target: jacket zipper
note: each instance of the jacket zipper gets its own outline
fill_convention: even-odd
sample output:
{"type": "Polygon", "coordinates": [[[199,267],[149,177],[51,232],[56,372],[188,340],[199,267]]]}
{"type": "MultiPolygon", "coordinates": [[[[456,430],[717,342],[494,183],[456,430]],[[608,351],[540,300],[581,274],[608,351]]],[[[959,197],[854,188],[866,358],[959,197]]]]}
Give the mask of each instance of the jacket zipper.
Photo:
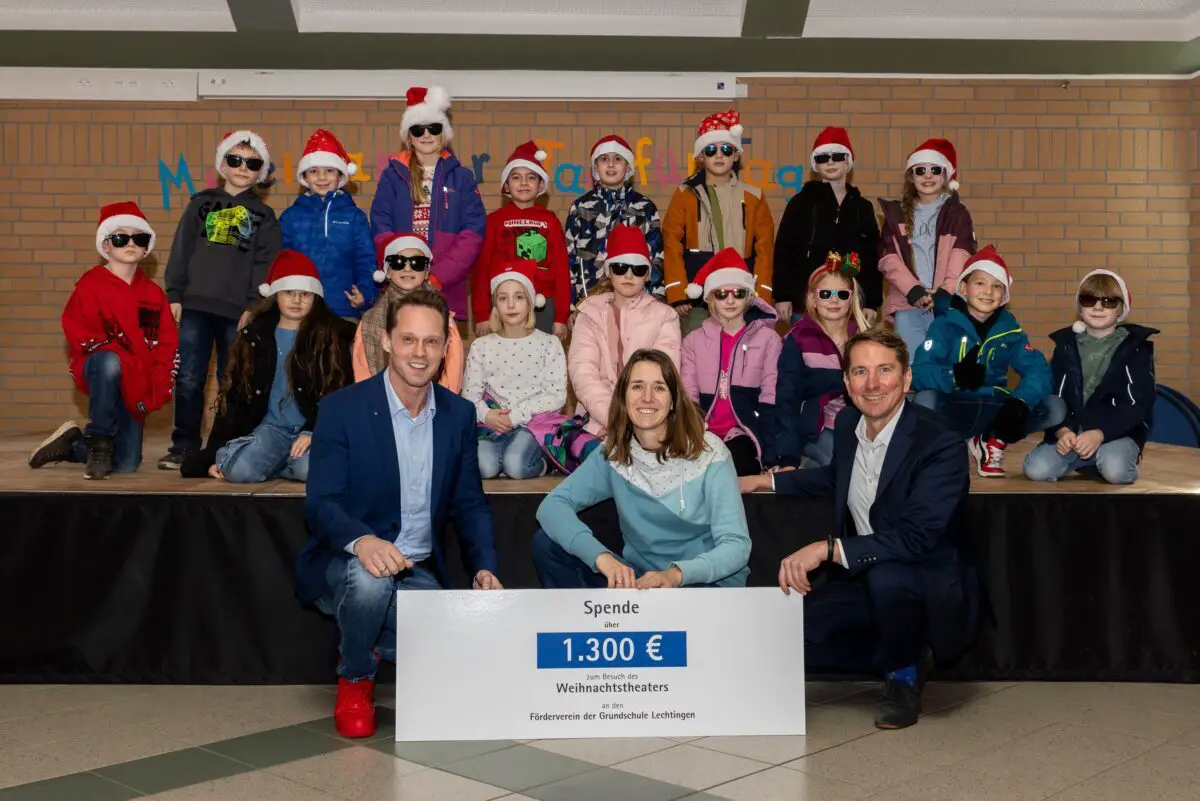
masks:
{"type": "Polygon", "coordinates": [[[328,239],[329,231],[329,214],[332,204],[332,196],[325,204],[324,223],[324,230],[325,238],[328,239]]]}

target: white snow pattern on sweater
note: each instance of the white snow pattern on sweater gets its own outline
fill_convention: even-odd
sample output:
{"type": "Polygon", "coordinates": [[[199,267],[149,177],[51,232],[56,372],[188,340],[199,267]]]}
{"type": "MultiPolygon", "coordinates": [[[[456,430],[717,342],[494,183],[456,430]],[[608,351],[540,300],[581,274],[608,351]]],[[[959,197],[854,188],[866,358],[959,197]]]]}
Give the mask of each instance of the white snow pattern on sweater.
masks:
{"type": "Polygon", "coordinates": [[[467,355],[462,396],[475,404],[478,422],[483,422],[489,409],[483,398],[487,392],[504,408],[511,409],[510,419],[514,426],[524,426],[536,413],[559,411],[566,402],[566,359],[560,340],[553,335],[535,329],[527,336],[517,339],[506,338],[496,334],[490,334],[472,341],[467,355]]]}

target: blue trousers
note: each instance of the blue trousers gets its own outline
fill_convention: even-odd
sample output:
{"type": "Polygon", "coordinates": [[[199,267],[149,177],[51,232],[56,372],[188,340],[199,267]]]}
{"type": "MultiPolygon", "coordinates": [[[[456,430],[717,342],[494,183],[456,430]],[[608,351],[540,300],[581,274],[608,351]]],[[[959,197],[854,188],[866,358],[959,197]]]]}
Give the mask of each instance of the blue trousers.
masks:
{"type": "MultiPolygon", "coordinates": [[[[999,396],[981,396],[964,393],[941,393],[935,390],[923,390],[916,393],[914,400],[917,404],[937,411],[949,421],[954,429],[965,438],[986,434],[991,421],[1008,398],[999,396]]],[[[1025,435],[1058,427],[1066,417],[1067,410],[1065,402],[1058,396],[1052,394],[1031,410],[1027,419],[1025,435]]]]}
{"type": "Polygon", "coordinates": [[[303,482],[307,479],[310,450],[297,459],[291,457],[290,451],[300,431],[263,422],[251,434],[231,440],[219,449],[215,456],[216,464],[227,480],[233,483],[260,483],[276,477],[303,482]]]}
{"type": "Polygon", "coordinates": [[[496,478],[502,474],[511,479],[523,480],[541,476],[546,472],[547,464],[544,454],[532,433],[527,428],[519,427],[494,439],[478,440],[478,457],[480,473],[483,479],[496,478]]]}
{"type": "MultiPolygon", "coordinates": [[[[595,589],[608,588],[607,580],[604,576],[560,546],[540,528],[534,535],[532,546],[535,567],[543,587],[547,589],[595,589]]],[[[635,568],[635,577],[639,578],[646,572],[635,568]]],[[[688,585],[695,587],[716,587],[715,583],[704,585],[688,585]]]]}
{"type": "MultiPolygon", "coordinates": [[[[139,466],[142,458],[143,424],[130,413],[123,399],[121,388],[121,364],[117,353],[99,350],[85,360],[83,370],[88,387],[89,403],[89,421],[84,432],[86,436],[111,437],[115,439],[113,469],[115,473],[134,472],[139,466]]],[[[87,443],[81,438],[74,444],[71,461],[81,463],[87,462],[87,443]]]]}
{"type": "Polygon", "coordinates": [[[182,313],[179,334],[179,368],[176,378],[174,427],[171,450],[178,453],[197,450],[201,447],[201,426],[204,412],[205,390],[213,349],[216,348],[218,382],[223,377],[231,348],[237,333],[237,321],[206,312],[185,309],[182,313]]]}
{"type": "Polygon", "coordinates": [[[1055,444],[1044,443],[1035,448],[1025,459],[1023,470],[1027,478],[1036,481],[1057,481],[1073,470],[1095,469],[1106,482],[1113,484],[1131,484],[1137,479],[1139,472],[1140,449],[1134,440],[1126,437],[1102,443],[1091,460],[1084,460],[1073,452],[1063,456],[1059,454],[1055,444]]]}

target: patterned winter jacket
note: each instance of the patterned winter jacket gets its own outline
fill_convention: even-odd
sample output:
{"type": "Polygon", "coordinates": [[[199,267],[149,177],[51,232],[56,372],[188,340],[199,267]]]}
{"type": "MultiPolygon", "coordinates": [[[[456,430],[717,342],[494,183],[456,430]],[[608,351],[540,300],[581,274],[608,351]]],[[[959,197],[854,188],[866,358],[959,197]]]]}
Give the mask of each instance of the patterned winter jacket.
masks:
{"type": "Polygon", "coordinates": [[[598,186],[577,198],[571,205],[566,222],[566,235],[572,286],[572,303],[577,304],[585,298],[590,290],[603,275],[603,258],[608,232],[615,224],[621,223],[639,228],[645,236],[651,252],[652,268],[648,289],[654,294],[661,297],[664,291],[662,266],[663,248],[659,213],[653,201],[626,185],[616,189],[598,186]]]}

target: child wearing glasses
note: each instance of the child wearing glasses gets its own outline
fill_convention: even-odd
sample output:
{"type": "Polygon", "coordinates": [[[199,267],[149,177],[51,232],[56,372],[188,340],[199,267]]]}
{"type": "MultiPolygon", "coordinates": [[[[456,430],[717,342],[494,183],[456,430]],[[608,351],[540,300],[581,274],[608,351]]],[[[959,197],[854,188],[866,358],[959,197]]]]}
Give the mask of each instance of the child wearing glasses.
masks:
{"type": "Polygon", "coordinates": [[[699,328],[687,335],[682,342],[681,372],[685,390],[704,412],[706,429],[723,441],[731,454],[737,476],[760,475],[774,436],[777,368],[782,342],[773,328],[779,319],[773,307],[755,295],[755,279],[741,255],[731,247],[718,252],[697,274],[695,281],[710,313],[699,328]]]}
{"type": "Polygon", "coordinates": [[[258,289],[281,246],[281,229],[274,210],[260,199],[254,188],[266,181],[271,169],[270,155],[264,140],[253,131],[241,130],[224,135],[216,150],[216,167],[224,186],[203,190],[193,196],[180,219],[164,274],[166,291],[179,331],[179,369],[177,377],[172,445],[158,463],[160,469],[179,469],[186,455],[199,449],[209,363],[215,346],[218,377],[224,375],[232,342],[261,300],[258,289]]]}
{"type": "Polygon", "coordinates": [[[461,164],[449,147],[453,134],[449,116],[450,97],[442,87],[412,87],[407,92],[407,105],[401,124],[404,151],[390,161],[379,182],[371,208],[371,229],[374,236],[398,231],[414,233],[428,241],[434,255],[435,271],[451,309],[457,319],[466,320],[468,312],[468,283],[472,267],[480,252],[485,234],[486,212],[472,171],[461,164]]]}
{"type": "Polygon", "coordinates": [[[1023,470],[1028,479],[1038,481],[1056,481],[1074,470],[1094,468],[1105,481],[1115,484],[1132,484],[1139,475],[1139,463],[1148,433],[1148,416],[1156,395],[1153,337],[1157,330],[1124,322],[1130,311],[1130,293],[1123,279],[1116,273],[1100,268],[1085,275],[1077,294],[1077,322],[1050,335],[1056,346],[1051,359],[1052,383],[1066,406],[1066,417],[1058,428],[1047,430],[1044,442],[1026,457],[1023,470]]]}
{"type": "Polygon", "coordinates": [[[537,265],[532,258],[492,264],[492,274],[486,287],[492,299],[489,333],[473,341],[468,356],[464,380],[463,397],[475,404],[478,426],[478,457],[480,474],[485,480],[502,476],[519,480],[539,477],[547,471],[548,463],[534,434],[526,427],[535,415],[548,412],[559,413],[566,402],[566,362],[562,344],[558,338],[535,327],[537,302],[544,299],[536,289],[537,265]]]}
{"type": "Polygon", "coordinates": [[[317,264],[327,304],[334,314],[356,324],[364,309],[370,306],[378,294],[372,276],[375,270],[375,252],[366,215],[343,188],[357,169],[337,138],[327,130],[318,129],[309,139],[296,170],[298,182],[306,190],[280,216],[284,247],[302,252],[317,264]]]}
{"type": "Polygon", "coordinates": [[[863,308],[878,310],[882,303],[882,278],[878,270],[879,230],[873,206],[846,178],[854,166],[854,152],[847,132],[844,128],[827,127],[816,137],[811,154],[811,167],[820,179],[808,181],[788,203],[781,219],[774,250],[774,296],[781,319],[790,322],[803,311],[809,276],[826,265],[826,257],[831,251],[839,254],[858,253],[861,266],[857,279],[863,291],[863,308]]]}
{"type": "MultiPolygon", "coordinates": [[[[440,291],[440,282],[432,274],[432,250],[424,238],[412,233],[391,233],[375,237],[379,268],[373,275],[375,283],[385,283],[382,293],[360,321],[353,344],[353,367],[355,382],[367,380],[387,367],[390,357],[383,344],[388,338],[386,329],[389,306],[419,287],[426,285],[440,291]]],[[[464,351],[462,339],[457,327],[452,324],[448,330],[447,350],[438,383],[455,393],[461,392],[464,364],[464,351]]]]}
{"type": "Polygon", "coordinates": [[[885,312],[892,317],[895,331],[905,342],[911,353],[916,353],[933,321],[935,296],[946,300],[957,291],[958,279],[968,258],[975,252],[977,246],[970,214],[958,195],[957,156],[953,144],[944,139],[929,139],[911,153],[907,161],[903,196],[900,201],[879,200],[884,216],[879,269],[889,286],[885,312]]]}
{"type": "Polygon", "coordinates": [[[547,155],[531,140],[515,148],[502,170],[500,179],[501,193],[509,198],[503,207],[488,215],[483,250],[474,268],[472,293],[476,337],[491,333],[492,298],[489,283],[498,270],[510,262],[531,260],[536,266],[533,276],[536,292],[545,302],[534,309],[537,329],[564,339],[567,332],[567,322],[570,311],[570,276],[568,268],[567,246],[561,223],[553,211],[536,204],[537,198],[548,191],[549,179],[543,165],[547,155]]]}
{"type": "Polygon", "coordinates": [[[144,418],[169,401],[174,387],[177,358],[178,334],[166,294],[143,273],[138,264],[153,250],[156,235],[137,205],[127,201],[103,206],[96,234],[96,248],[105,263],[82,274],[71,294],[61,317],[68,348],[70,371],[78,389],[88,396],[89,423],[82,431],[75,421],[65,422],[32,453],[28,463],[34,470],[52,462],[85,463],[84,479],[105,480],[112,473],[134,472],[141,463],[144,418]]]}
{"type": "Polygon", "coordinates": [[[647,348],[662,351],[677,365],[680,359],[681,334],[678,314],[647,291],[652,262],[648,244],[640,229],[619,224],[609,232],[605,267],[607,275],[580,304],[568,352],[568,374],[578,400],[576,415],[589,415],[586,431],[600,438],[606,434],[615,386],[627,360],[637,350],[647,348]]]}
{"type": "Polygon", "coordinates": [[[709,115],[700,126],[692,152],[698,169],[677,188],[670,202],[663,226],[664,268],[667,300],[681,316],[684,335],[695,330],[707,315],[707,309],[698,302],[698,295],[689,295],[686,291],[700,269],[719,251],[731,247],[741,254],[756,278],[756,293],[768,303],[772,302],[774,226],[769,206],[761,190],[739,180],[743,127],[735,110],[709,115]]]}

